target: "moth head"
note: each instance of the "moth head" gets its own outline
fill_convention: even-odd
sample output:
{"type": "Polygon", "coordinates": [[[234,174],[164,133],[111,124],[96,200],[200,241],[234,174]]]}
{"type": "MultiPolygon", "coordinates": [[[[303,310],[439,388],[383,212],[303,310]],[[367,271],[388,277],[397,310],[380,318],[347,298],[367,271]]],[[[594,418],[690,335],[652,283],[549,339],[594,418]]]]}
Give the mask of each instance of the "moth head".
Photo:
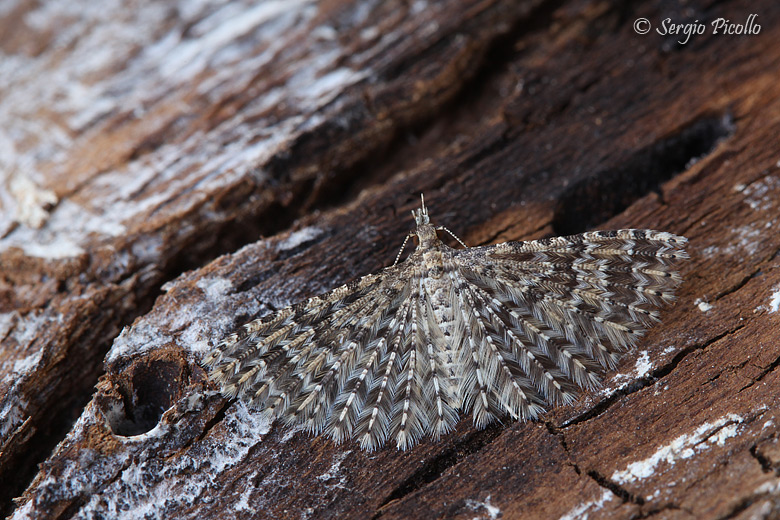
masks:
{"type": "Polygon", "coordinates": [[[428,249],[436,246],[439,241],[436,229],[430,222],[428,211],[424,204],[424,198],[421,193],[421,206],[419,210],[413,210],[412,213],[416,223],[416,230],[411,234],[416,236],[418,240],[418,247],[424,249],[428,249]]]}
{"type": "Polygon", "coordinates": [[[427,209],[424,204],[424,197],[421,193],[421,206],[419,210],[412,210],[412,214],[415,220],[416,224],[418,228],[424,225],[430,224],[429,216],[427,209]]]}

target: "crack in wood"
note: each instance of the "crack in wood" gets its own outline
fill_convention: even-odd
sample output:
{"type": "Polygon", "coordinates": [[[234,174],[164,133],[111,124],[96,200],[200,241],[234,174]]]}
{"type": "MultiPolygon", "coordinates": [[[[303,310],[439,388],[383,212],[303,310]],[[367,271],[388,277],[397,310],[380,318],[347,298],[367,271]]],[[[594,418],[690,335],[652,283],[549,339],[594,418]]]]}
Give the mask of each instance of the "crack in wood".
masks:
{"type": "MultiPolygon", "coordinates": [[[[512,229],[516,227],[512,224],[508,224],[503,226],[492,233],[485,239],[481,245],[486,244],[491,244],[495,242],[499,236],[512,229]]],[[[544,222],[535,227],[534,229],[524,229],[523,233],[527,236],[532,236],[541,235],[542,230],[544,230],[548,223],[544,222]]]]}
{"type": "Polygon", "coordinates": [[[780,477],[780,465],[776,463],[771,459],[760,452],[756,443],[749,450],[749,452],[753,458],[755,458],[761,467],[764,473],[772,473],[776,476],[780,477]]]}
{"type": "Polygon", "coordinates": [[[763,370],[761,371],[759,375],[737,391],[739,393],[753,386],[764,379],[768,375],[776,370],[780,364],[780,356],[779,356],[763,370]]]}
{"type": "Polygon", "coordinates": [[[735,129],[731,114],[727,113],[706,115],[688,124],[674,134],[668,135],[633,153],[617,167],[588,176],[568,187],[558,200],[553,221],[553,228],[556,234],[567,235],[581,233],[621,213],[634,202],[653,191],[662,197],[660,185],[685,171],[692,162],[700,160],[712,152],[719,143],[733,135],[735,129]]]}
{"type": "Polygon", "coordinates": [[[763,267],[780,254],[780,248],[776,248],[774,252],[758,263],[752,271],[744,276],[735,284],[727,288],[715,295],[714,301],[717,301],[729,295],[734,293],[743,287],[757,276],[763,272],[763,267]]]}
{"type": "Polygon", "coordinates": [[[553,423],[549,421],[545,421],[544,423],[549,433],[555,436],[558,440],[569,461],[568,462],[577,474],[578,475],[582,475],[582,471],[579,466],[575,461],[573,457],[570,449],[566,440],[564,431],[553,423]]]}
{"type": "Polygon", "coordinates": [[[752,494],[743,498],[730,509],[726,514],[718,516],[713,520],[729,520],[744,517],[740,515],[762,499],[769,499],[771,505],[770,509],[766,511],[762,511],[763,514],[750,517],[753,518],[777,518],[780,513],[780,503],[775,494],[769,491],[752,494]]]}
{"type": "Polygon", "coordinates": [[[595,470],[590,470],[585,473],[589,477],[601,487],[610,491],[614,494],[622,499],[624,503],[632,503],[640,506],[645,504],[645,499],[632,493],[618,484],[610,480],[595,470]]]}
{"type": "Polygon", "coordinates": [[[228,410],[232,404],[232,401],[224,398],[219,394],[215,392],[214,396],[224,401],[212,418],[208,420],[204,426],[202,431],[194,440],[192,444],[197,444],[209,434],[215,426],[217,426],[224,418],[228,410]]]}

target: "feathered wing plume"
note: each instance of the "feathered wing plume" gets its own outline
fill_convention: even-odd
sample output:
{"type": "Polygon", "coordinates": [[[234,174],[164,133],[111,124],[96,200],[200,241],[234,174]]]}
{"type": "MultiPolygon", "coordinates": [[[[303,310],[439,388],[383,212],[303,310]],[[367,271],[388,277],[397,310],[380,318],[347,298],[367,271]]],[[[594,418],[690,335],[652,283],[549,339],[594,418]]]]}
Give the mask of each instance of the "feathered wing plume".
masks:
{"type": "Polygon", "coordinates": [[[440,242],[424,206],[414,214],[419,247],[406,261],[247,324],[225,339],[204,361],[226,396],[243,398],[262,412],[291,424],[301,424],[314,433],[325,432],[338,442],[355,437],[364,449],[373,450],[390,441],[405,450],[426,434],[437,438],[453,428],[458,419],[458,409],[471,413],[479,428],[506,414],[515,419],[536,418],[545,405],[572,401],[578,388],[595,388],[604,367],[614,367],[621,352],[630,349],[646,329],[659,319],[658,307],[671,301],[681,281],[677,268],[687,239],[667,233],[647,230],[599,231],[572,236],[455,250],[440,242]]]}

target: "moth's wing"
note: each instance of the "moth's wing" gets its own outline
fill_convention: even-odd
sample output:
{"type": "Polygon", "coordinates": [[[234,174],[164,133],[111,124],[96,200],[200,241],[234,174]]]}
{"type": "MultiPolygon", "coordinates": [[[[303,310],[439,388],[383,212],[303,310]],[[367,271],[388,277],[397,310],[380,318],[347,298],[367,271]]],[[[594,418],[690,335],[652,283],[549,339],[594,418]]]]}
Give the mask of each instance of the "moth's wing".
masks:
{"type": "Polygon", "coordinates": [[[225,395],[242,397],[271,417],[279,417],[291,424],[304,424],[311,432],[325,431],[337,441],[357,436],[365,449],[376,449],[392,437],[401,449],[411,446],[430,429],[431,414],[442,417],[435,433],[449,429],[458,417],[447,405],[456,399],[450,396],[438,415],[430,411],[439,403],[435,392],[426,387],[442,369],[431,362],[425,310],[427,305],[420,297],[419,282],[421,274],[411,262],[405,262],[247,324],[224,340],[204,361],[211,369],[211,377],[221,384],[225,395]]]}
{"type": "MultiPolygon", "coordinates": [[[[363,449],[374,450],[390,440],[400,449],[406,449],[417,443],[420,437],[428,433],[436,438],[453,428],[458,418],[456,389],[448,375],[449,366],[440,354],[443,337],[437,327],[430,299],[423,288],[422,280],[426,273],[419,263],[413,260],[401,263],[403,270],[398,276],[406,284],[397,306],[384,314],[382,327],[376,337],[376,344],[366,356],[370,357],[359,364],[360,371],[354,371],[336,407],[338,412],[340,402],[351,402],[354,391],[346,392],[359,384],[362,395],[358,405],[353,407],[355,420],[350,422],[351,434],[358,438],[363,449]]],[[[333,418],[345,415],[343,408],[339,414],[334,413],[333,418]]]]}
{"type": "Polygon", "coordinates": [[[485,424],[502,410],[516,417],[535,417],[544,402],[565,402],[572,399],[577,387],[591,387],[598,384],[601,367],[614,367],[621,352],[629,349],[651,324],[659,319],[658,308],[673,299],[675,290],[681,282],[677,265],[687,256],[684,250],[685,238],[657,231],[629,229],[585,234],[459,250],[452,254],[456,267],[450,274],[456,288],[453,298],[461,310],[463,383],[464,407],[474,413],[476,424],[485,424]]]}
{"type": "Polygon", "coordinates": [[[211,368],[211,377],[221,384],[225,396],[244,398],[254,407],[262,410],[272,417],[281,416],[291,423],[308,423],[313,432],[321,430],[330,407],[342,381],[360,358],[364,347],[371,343],[376,332],[378,309],[394,305],[399,289],[380,274],[373,274],[246,324],[235,333],[226,337],[203,362],[211,368]]]}

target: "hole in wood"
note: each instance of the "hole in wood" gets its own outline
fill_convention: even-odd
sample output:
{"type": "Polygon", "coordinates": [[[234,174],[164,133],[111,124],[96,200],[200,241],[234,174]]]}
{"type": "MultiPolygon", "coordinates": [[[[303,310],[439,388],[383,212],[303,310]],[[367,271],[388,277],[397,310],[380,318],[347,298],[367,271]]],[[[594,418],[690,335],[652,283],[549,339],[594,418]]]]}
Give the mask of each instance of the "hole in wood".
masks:
{"type": "Polygon", "coordinates": [[[149,432],[158,424],[163,413],[180,397],[185,379],[186,364],[177,359],[146,359],[137,361],[121,375],[118,387],[122,402],[113,402],[104,413],[114,434],[122,436],[136,436],[149,432]]]}
{"type": "Polygon", "coordinates": [[[616,168],[594,174],[570,186],[558,200],[553,221],[555,235],[568,235],[582,233],[619,214],[635,201],[653,191],[659,192],[661,184],[687,169],[694,162],[711,152],[719,142],[733,134],[734,126],[731,116],[719,114],[700,118],[674,134],[663,138],[647,147],[636,152],[616,168]]]}

